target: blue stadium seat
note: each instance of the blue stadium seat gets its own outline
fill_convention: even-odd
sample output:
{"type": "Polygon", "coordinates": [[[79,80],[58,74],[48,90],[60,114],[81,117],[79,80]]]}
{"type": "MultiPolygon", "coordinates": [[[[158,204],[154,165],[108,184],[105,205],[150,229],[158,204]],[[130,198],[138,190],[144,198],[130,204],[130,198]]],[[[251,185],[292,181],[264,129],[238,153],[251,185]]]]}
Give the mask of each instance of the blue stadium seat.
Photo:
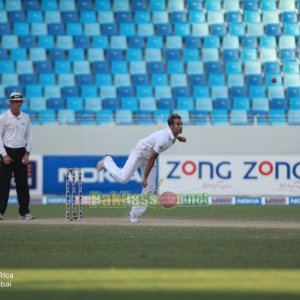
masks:
{"type": "Polygon", "coordinates": [[[213,110],[211,113],[211,123],[214,125],[229,125],[228,114],[227,110],[217,109],[218,110],[213,110]]]}
{"type": "Polygon", "coordinates": [[[185,47],[188,48],[199,49],[201,44],[201,41],[199,37],[198,37],[189,36],[185,37],[185,47]]]}
{"type": "Polygon", "coordinates": [[[133,97],[135,95],[135,91],[133,87],[131,86],[121,86],[117,89],[118,97],[120,98],[129,97],[133,97]]]}
{"type": "Polygon", "coordinates": [[[228,88],[227,86],[215,86],[211,87],[211,95],[212,99],[214,99],[224,97],[226,98],[229,97],[228,88]]]}
{"type": "Polygon", "coordinates": [[[26,61],[28,59],[27,54],[27,50],[24,48],[14,48],[10,50],[10,56],[11,60],[16,61],[26,61]]]}
{"type": "Polygon", "coordinates": [[[102,101],[102,108],[105,109],[115,110],[119,109],[120,105],[119,104],[119,99],[117,98],[104,98],[102,101]]]}
{"type": "Polygon", "coordinates": [[[287,95],[288,99],[295,98],[296,98],[300,97],[300,87],[288,87],[287,90],[287,95]]]}
{"type": "Polygon", "coordinates": [[[151,77],[151,84],[154,88],[158,86],[166,86],[168,83],[168,76],[165,74],[153,74],[151,77]]]}
{"type": "Polygon", "coordinates": [[[222,72],[222,66],[221,62],[217,61],[213,61],[209,62],[206,62],[205,64],[205,68],[207,72],[207,73],[212,74],[221,74],[222,72]]]}
{"type": "Polygon", "coordinates": [[[40,85],[48,88],[45,90],[45,96],[46,94],[46,90],[48,89],[49,93],[51,93],[55,91],[55,94],[60,94],[60,87],[55,86],[56,84],[56,79],[54,74],[45,73],[41,73],[39,76],[40,78],[40,82],[39,80],[40,85]],[[50,86],[50,87],[46,87],[48,86],[50,86]]]}
{"type": "Polygon", "coordinates": [[[91,44],[90,37],[88,36],[84,36],[78,35],[80,36],[75,36],[74,39],[74,44],[76,48],[80,48],[89,49],[91,44]]]}
{"type": "MultiPolygon", "coordinates": [[[[8,14],[10,23],[21,22],[26,22],[25,12],[21,10],[16,9],[9,11],[8,9],[8,14]]],[[[8,1],[8,3],[12,3],[15,1],[8,1]]]]}
{"type": "Polygon", "coordinates": [[[285,61],[283,64],[283,70],[284,74],[299,74],[299,66],[298,62],[294,61],[285,61]]]}
{"type": "Polygon", "coordinates": [[[121,109],[125,109],[129,110],[134,111],[138,110],[138,101],[136,97],[124,97],[122,98],[121,99],[121,109]]]}
{"type": "Polygon", "coordinates": [[[98,97],[88,97],[84,99],[84,108],[87,110],[94,111],[98,111],[102,109],[102,102],[100,98],[98,97]]]}
{"type": "Polygon", "coordinates": [[[54,48],[54,40],[53,36],[43,35],[42,35],[38,37],[38,47],[47,49],[51,49],[54,48]]]}
{"type": "Polygon", "coordinates": [[[96,112],[96,120],[98,124],[106,124],[104,125],[114,124],[114,118],[113,111],[110,109],[103,109],[101,110],[96,112]]]}
{"type": "Polygon", "coordinates": [[[134,11],[142,11],[147,10],[147,2],[149,1],[143,0],[137,0],[132,3],[132,7],[134,11]]]}
{"type": "Polygon", "coordinates": [[[65,98],[74,97],[78,97],[79,95],[79,87],[75,86],[64,86],[66,87],[62,87],[62,96],[65,98]]]}
{"type": "Polygon", "coordinates": [[[155,29],[157,35],[160,36],[170,36],[172,33],[172,28],[171,24],[156,24],[155,27],[156,31],[155,29]]]}
{"type": "Polygon", "coordinates": [[[273,62],[266,62],[264,65],[264,69],[265,73],[280,73],[280,67],[279,62],[275,61],[273,62]]]}
{"type": "Polygon", "coordinates": [[[133,61],[141,61],[142,59],[142,50],[137,48],[128,48],[126,51],[126,61],[130,62],[133,61]]]}
{"type": "Polygon", "coordinates": [[[196,111],[207,112],[211,112],[213,108],[213,106],[211,98],[196,98],[195,101],[195,109],[196,111]]]}
{"type": "Polygon", "coordinates": [[[209,74],[208,78],[209,86],[221,86],[225,85],[225,78],[224,74],[209,74]]]}
{"type": "Polygon", "coordinates": [[[79,111],[83,109],[83,99],[79,97],[66,97],[66,107],[67,109],[71,109],[75,111],[79,111]]]}
{"type": "Polygon", "coordinates": [[[54,70],[55,68],[55,73],[60,74],[70,74],[71,72],[71,66],[70,62],[66,61],[64,61],[58,60],[60,61],[55,61],[55,62],[54,66],[55,64],[54,70]]]}
{"type": "Polygon", "coordinates": [[[281,110],[285,110],[285,112],[288,108],[288,102],[286,98],[274,98],[272,99],[271,100],[271,109],[278,110],[276,109],[281,110]]]}
{"type": "Polygon", "coordinates": [[[77,6],[80,11],[89,11],[93,10],[93,1],[91,0],[87,0],[83,1],[78,1],[77,6]]]}
{"type": "Polygon", "coordinates": [[[247,112],[243,110],[235,110],[233,109],[230,113],[230,123],[233,125],[247,125],[249,124],[248,119],[247,112]]]}
{"type": "Polygon", "coordinates": [[[300,100],[299,95],[298,97],[294,97],[293,99],[293,97],[289,99],[290,105],[290,109],[295,110],[300,110],[300,100]]]}
{"type": "Polygon", "coordinates": [[[94,81],[93,83],[93,76],[89,74],[80,74],[76,76],[76,81],[78,86],[84,86],[93,85],[94,81]]]}
{"type": "Polygon", "coordinates": [[[283,86],[269,86],[267,90],[268,90],[268,97],[269,99],[276,98],[284,98],[285,96],[285,90],[283,86]]]}
{"type": "Polygon", "coordinates": [[[29,98],[29,106],[30,110],[37,111],[43,110],[47,109],[47,103],[45,98],[41,97],[36,97],[32,98],[29,98]]]}
{"type": "Polygon", "coordinates": [[[269,111],[269,121],[271,125],[286,125],[287,123],[286,117],[285,115],[285,111],[283,110],[277,109],[273,109],[269,111]]]}
{"type": "Polygon", "coordinates": [[[250,115],[250,119],[249,121],[251,125],[253,124],[261,126],[269,125],[268,116],[267,118],[267,113],[264,111],[252,111],[250,115]]]}
{"type": "Polygon", "coordinates": [[[257,49],[258,44],[257,39],[256,37],[250,36],[246,36],[242,37],[242,47],[245,48],[253,48],[257,49]]]}
{"type": "Polygon", "coordinates": [[[109,65],[107,61],[96,61],[92,63],[92,71],[94,74],[103,73],[101,74],[105,73],[103,74],[109,73],[109,65]]]}
{"type": "Polygon", "coordinates": [[[134,74],[136,75],[132,75],[132,82],[134,86],[144,86],[149,84],[149,79],[147,74],[134,74]]]}
{"type": "Polygon", "coordinates": [[[175,98],[186,97],[190,97],[190,88],[187,86],[181,86],[179,87],[174,87],[173,90],[173,94],[175,98]]]}
{"type": "Polygon", "coordinates": [[[48,24],[48,33],[51,35],[57,36],[59,35],[63,35],[65,34],[64,25],[63,23],[50,23],[52,24],[48,24]]]}
{"type": "Polygon", "coordinates": [[[58,77],[58,85],[61,86],[74,86],[75,84],[75,76],[72,74],[59,74],[58,77]]]}
{"type": "Polygon", "coordinates": [[[226,22],[231,23],[241,23],[242,21],[242,15],[240,11],[236,10],[229,10],[226,15],[226,22]]]}
{"type": "Polygon", "coordinates": [[[81,96],[84,98],[89,98],[98,97],[98,91],[96,86],[94,85],[82,85],[81,88],[81,96]]]}
{"type": "Polygon", "coordinates": [[[254,98],[252,101],[252,111],[255,112],[265,112],[269,111],[269,102],[268,98],[254,98]]]}
{"type": "Polygon", "coordinates": [[[115,121],[117,125],[132,125],[134,123],[133,120],[133,115],[131,110],[127,109],[117,109],[115,115],[115,121]]]}
{"type": "MultiPolygon", "coordinates": [[[[95,83],[97,87],[107,87],[109,90],[109,86],[113,85],[112,84],[112,76],[109,74],[96,74],[95,83]]],[[[114,91],[113,94],[115,94],[114,91]]]]}
{"type": "Polygon", "coordinates": [[[150,0],[150,4],[149,4],[151,12],[152,11],[165,11],[166,7],[165,5],[165,1],[155,0],[150,0]]]}
{"type": "Polygon", "coordinates": [[[135,124],[140,125],[152,125],[153,123],[153,116],[152,112],[148,111],[139,110],[134,113],[134,118],[135,124]]]}
{"type": "Polygon", "coordinates": [[[170,110],[166,109],[157,109],[154,113],[154,114],[153,118],[155,123],[158,124],[166,124],[167,121],[170,114],[170,110]]]}
{"type": "Polygon", "coordinates": [[[27,48],[31,48],[35,47],[36,43],[36,39],[35,36],[29,35],[27,36],[21,36],[19,40],[19,43],[20,47],[27,48]]]}
{"type": "Polygon", "coordinates": [[[231,99],[229,98],[216,98],[214,101],[214,109],[216,110],[218,109],[230,111],[231,109],[231,99]]]}
{"type": "Polygon", "coordinates": [[[66,59],[66,51],[64,49],[52,48],[54,49],[49,49],[49,56],[50,60],[55,61],[65,61],[66,59]]]}
{"type": "Polygon", "coordinates": [[[265,75],[265,83],[267,87],[272,86],[281,86],[282,84],[282,79],[280,74],[272,74],[270,73],[265,75]]]}
{"type": "Polygon", "coordinates": [[[231,96],[232,98],[241,97],[246,97],[247,95],[247,91],[246,87],[234,86],[232,88],[231,86],[230,93],[231,91],[231,96]]]}
{"type": "Polygon", "coordinates": [[[173,98],[161,98],[159,99],[158,100],[158,109],[173,110],[175,109],[175,99],[173,98]]]}
{"type": "Polygon", "coordinates": [[[33,85],[37,84],[37,75],[35,74],[24,74],[20,75],[20,81],[21,85],[25,86],[28,85],[33,85]]]}
{"type": "Polygon", "coordinates": [[[194,110],[195,111],[191,111],[190,116],[190,120],[192,124],[197,125],[205,126],[210,124],[210,122],[209,113],[204,111],[200,111],[194,110]]]}
{"type": "Polygon", "coordinates": [[[192,87],[195,86],[204,86],[208,83],[206,83],[206,78],[205,74],[193,74],[189,76],[189,82],[192,87]]]}
{"type": "Polygon", "coordinates": [[[1,36],[6,35],[10,35],[11,32],[11,28],[9,23],[0,23],[0,32],[1,36]]]}
{"type": "Polygon", "coordinates": [[[259,85],[259,86],[263,85],[263,79],[262,75],[256,74],[251,74],[247,76],[247,85],[250,86],[255,86],[259,85]]]}
{"type": "Polygon", "coordinates": [[[241,74],[242,72],[242,66],[240,62],[238,61],[226,61],[225,66],[225,70],[227,74],[241,74]]]}
{"type": "Polygon", "coordinates": [[[55,109],[46,109],[38,112],[38,118],[40,123],[46,125],[56,125],[57,123],[56,117],[56,113],[55,109]]]}
{"type": "Polygon", "coordinates": [[[192,11],[197,11],[201,10],[202,6],[202,2],[200,2],[196,0],[187,0],[187,4],[186,4],[188,9],[190,9],[192,11]]]}
{"type": "Polygon", "coordinates": [[[29,85],[25,86],[25,94],[27,98],[41,98],[43,96],[42,93],[42,88],[41,86],[36,84],[31,84],[33,85],[29,85]]]}
{"type": "Polygon", "coordinates": [[[34,63],[36,72],[39,73],[52,73],[52,63],[49,61],[38,61],[34,63]]]}
{"type": "Polygon", "coordinates": [[[3,74],[2,77],[2,84],[5,86],[15,86],[19,85],[19,79],[17,74],[3,74]]]}
{"type": "Polygon", "coordinates": [[[289,61],[295,61],[296,58],[295,49],[281,49],[279,55],[280,60],[284,62],[289,61]]]}
{"type": "Polygon", "coordinates": [[[242,110],[249,111],[250,109],[250,103],[249,98],[245,97],[236,97],[238,98],[233,98],[233,109],[236,110],[242,110]]]}
{"type": "Polygon", "coordinates": [[[47,101],[47,108],[50,109],[56,110],[65,108],[65,100],[62,98],[49,98],[47,101]]]}
{"type": "Polygon", "coordinates": [[[300,110],[295,110],[291,109],[288,111],[288,115],[287,119],[288,119],[287,121],[289,125],[300,125],[300,110]]]}
{"type": "Polygon", "coordinates": [[[80,110],[75,113],[75,117],[77,122],[82,125],[96,125],[96,121],[94,111],[88,110],[80,110]]]}
{"type": "Polygon", "coordinates": [[[169,61],[181,61],[181,51],[178,49],[166,49],[165,53],[166,57],[166,60],[169,61]]]}
{"type": "Polygon", "coordinates": [[[206,98],[210,97],[210,92],[209,87],[205,86],[194,86],[193,89],[193,97],[196,98],[206,98]]]}
{"type": "Polygon", "coordinates": [[[155,111],[157,108],[156,99],[152,97],[148,97],[150,98],[140,98],[139,101],[139,109],[142,111],[155,111]]]}
{"type": "Polygon", "coordinates": [[[194,102],[193,98],[189,97],[180,97],[178,98],[177,99],[177,104],[176,108],[179,109],[187,110],[189,111],[194,110],[194,102]]]}
{"type": "Polygon", "coordinates": [[[250,99],[257,98],[262,98],[266,96],[266,93],[265,86],[249,86],[249,97],[250,99]]]}
{"type": "MultiPolygon", "coordinates": [[[[0,49],[0,60],[6,60],[7,59],[7,55],[8,51],[7,49],[0,49]]],[[[20,49],[15,49],[18,50],[20,49]]],[[[13,48],[12,50],[14,50],[13,48]]]]}
{"type": "Polygon", "coordinates": [[[75,114],[74,110],[70,109],[59,109],[57,115],[57,119],[59,124],[67,124],[72,125],[76,124],[76,121],[75,114]]]}
{"type": "MultiPolygon", "coordinates": [[[[139,98],[148,98],[153,96],[153,91],[152,87],[148,85],[149,86],[145,86],[141,85],[136,87],[136,96],[139,98]]],[[[164,93],[164,90],[163,91],[164,93]]]]}

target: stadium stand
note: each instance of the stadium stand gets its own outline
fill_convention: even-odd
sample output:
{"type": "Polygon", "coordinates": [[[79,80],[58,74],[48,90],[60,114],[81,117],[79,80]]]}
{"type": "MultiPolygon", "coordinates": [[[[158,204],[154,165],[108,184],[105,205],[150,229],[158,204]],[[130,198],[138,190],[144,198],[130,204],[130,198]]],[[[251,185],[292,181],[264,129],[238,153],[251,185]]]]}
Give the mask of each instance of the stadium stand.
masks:
{"type": "Polygon", "coordinates": [[[107,1],[61,0],[55,1],[47,0],[21,1],[1,1],[0,12],[0,81],[1,99],[5,99],[13,89],[22,90],[28,101],[27,110],[37,112],[35,124],[136,124],[143,125],[152,124],[165,119],[165,115],[174,111],[180,111],[188,124],[197,125],[296,125],[300,123],[297,102],[300,95],[299,52],[300,45],[298,15],[300,7],[298,0],[283,1],[251,0],[207,0],[195,1],[179,0],[107,1]]]}

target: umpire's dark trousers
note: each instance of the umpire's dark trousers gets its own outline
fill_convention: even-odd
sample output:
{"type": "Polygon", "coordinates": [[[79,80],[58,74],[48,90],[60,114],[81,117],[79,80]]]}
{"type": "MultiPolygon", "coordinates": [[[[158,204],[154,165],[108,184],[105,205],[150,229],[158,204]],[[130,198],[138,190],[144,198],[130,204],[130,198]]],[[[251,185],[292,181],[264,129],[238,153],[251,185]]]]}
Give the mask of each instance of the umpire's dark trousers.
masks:
{"type": "Polygon", "coordinates": [[[22,159],[26,152],[26,148],[11,148],[5,147],[7,154],[14,160],[9,165],[5,164],[1,158],[0,171],[0,212],[3,216],[7,207],[10,189],[10,184],[13,173],[15,177],[16,186],[16,190],[19,203],[19,211],[20,215],[24,215],[30,212],[29,207],[30,199],[28,181],[28,166],[23,164],[22,163],[22,159]]]}

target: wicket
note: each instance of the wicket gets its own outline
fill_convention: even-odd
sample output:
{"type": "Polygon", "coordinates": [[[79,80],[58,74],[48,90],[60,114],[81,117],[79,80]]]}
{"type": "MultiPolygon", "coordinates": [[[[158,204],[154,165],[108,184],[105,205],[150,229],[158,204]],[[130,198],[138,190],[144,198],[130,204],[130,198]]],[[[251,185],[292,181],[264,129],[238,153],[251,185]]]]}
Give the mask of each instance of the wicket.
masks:
{"type": "Polygon", "coordinates": [[[79,213],[79,219],[82,219],[83,215],[82,202],[82,176],[81,169],[79,168],[68,168],[66,174],[65,180],[66,184],[66,219],[69,220],[77,220],[76,198],[76,172],[77,174],[78,181],[77,190],[78,195],[79,213]],[[70,194],[70,175],[72,175],[71,188],[71,197],[70,194]],[[71,200],[72,198],[72,217],[70,213],[70,208],[71,200]]]}

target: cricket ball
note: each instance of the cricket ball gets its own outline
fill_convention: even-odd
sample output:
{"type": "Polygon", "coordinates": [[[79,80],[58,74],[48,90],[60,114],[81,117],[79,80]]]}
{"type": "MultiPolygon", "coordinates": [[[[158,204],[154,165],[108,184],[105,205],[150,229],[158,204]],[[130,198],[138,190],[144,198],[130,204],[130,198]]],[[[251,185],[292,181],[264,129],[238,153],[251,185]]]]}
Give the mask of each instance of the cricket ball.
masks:
{"type": "Polygon", "coordinates": [[[176,194],[172,192],[168,191],[167,191],[160,195],[159,199],[158,197],[158,202],[161,207],[166,208],[171,208],[175,206],[178,202],[178,198],[176,194]]]}
{"type": "Polygon", "coordinates": [[[276,83],[277,79],[275,78],[273,78],[271,79],[272,83],[276,83]]]}

